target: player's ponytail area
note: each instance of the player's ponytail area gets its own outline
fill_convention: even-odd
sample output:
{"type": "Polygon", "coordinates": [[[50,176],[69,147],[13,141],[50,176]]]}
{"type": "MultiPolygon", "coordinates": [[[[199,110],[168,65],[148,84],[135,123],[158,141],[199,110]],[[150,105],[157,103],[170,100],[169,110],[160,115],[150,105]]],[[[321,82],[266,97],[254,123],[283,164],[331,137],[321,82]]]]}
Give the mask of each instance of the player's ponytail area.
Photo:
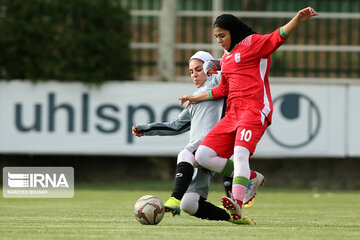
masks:
{"type": "MultiPolygon", "coordinates": [[[[173,217],[171,213],[166,213],[161,221],[156,225],[141,225],[134,216],[134,203],[143,195],[153,195],[158,197],[164,202],[170,194],[171,182],[120,182],[120,183],[78,185],[75,189],[75,197],[68,199],[18,199],[0,198],[0,239],[97,239],[147,239],[172,239],[259,239],[360,239],[360,192],[352,191],[281,190],[277,189],[272,189],[266,185],[258,191],[252,207],[243,209],[244,215],[249,216],[256,222],[256,226],[244,225],[239,225],[224,221],[211,221],[199,219],[182,212],[179,216],[173,217]]],[[[223,195],[223,188],[220,183],[212,183],[209,195],[209,201],[220,205],[220,199],[223,195]]]]}

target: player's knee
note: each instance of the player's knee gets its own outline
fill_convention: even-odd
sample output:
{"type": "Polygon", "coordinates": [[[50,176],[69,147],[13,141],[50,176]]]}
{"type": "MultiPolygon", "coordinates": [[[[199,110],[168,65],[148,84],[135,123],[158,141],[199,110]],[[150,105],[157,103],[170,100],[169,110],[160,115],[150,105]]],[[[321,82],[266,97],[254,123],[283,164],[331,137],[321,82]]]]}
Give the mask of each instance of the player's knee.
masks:
{"type": "Polygon", "coordinates": [[[181,201],[180,206],[181,210],[189,214],[190,215],[195,215],[198,209],[200,196],[198,193],[193,192],[191,193],[186,193],[183,197],[181,201]]]}
{"type": "Polygon", "coordinates": [[[186,200],[182,199],[181,202],[180,206],[182,211],[190,215],[195,215],[196,211],[194,212],[193,202],[189,200],[186,200]]]}
{"type": "Polygon", "coordinates": [[[195,155],[195,159],[199,165],[204,166],[202,167],[207,167],[208,164],[210,159],[214,156],[216,156],[216,152],[210,148],[206,146],[202,145],[200,145],[195,155]]]}
{"type": "Polygon", "coordinates": [[[194,154],[190,152],[186,149],[184,149],[180,152],[179,153],[177,159],[177,164],[179,164],[181,162],[187,162],[194,166],[195,164],[195,158],[194,154]]]}

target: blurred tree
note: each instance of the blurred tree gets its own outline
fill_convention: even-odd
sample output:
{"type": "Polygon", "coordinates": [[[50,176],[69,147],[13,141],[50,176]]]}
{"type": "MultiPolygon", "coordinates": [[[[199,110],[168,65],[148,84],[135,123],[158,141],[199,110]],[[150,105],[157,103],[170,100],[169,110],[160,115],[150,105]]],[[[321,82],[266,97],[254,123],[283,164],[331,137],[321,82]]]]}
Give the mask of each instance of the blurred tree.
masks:
{"type": "Polygon", "coordinates": [[[31,1],[13,0],[0,0],[0,79],[20,79],[43,80],[55,79],[61,81],[81,81],[95,83],[100,83],[107,80],[132,80],[131,51],[129,46],[130,38],[130,17],[128,12],[121,7],[119,1],[115,0],[35,0],[31,1]]]}

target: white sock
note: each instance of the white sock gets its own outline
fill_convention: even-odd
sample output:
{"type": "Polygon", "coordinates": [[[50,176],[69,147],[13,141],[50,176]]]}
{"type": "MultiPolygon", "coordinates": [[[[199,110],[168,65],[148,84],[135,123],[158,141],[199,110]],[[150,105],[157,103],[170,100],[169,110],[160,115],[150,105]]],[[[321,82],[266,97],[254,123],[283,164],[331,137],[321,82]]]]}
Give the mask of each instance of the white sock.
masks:
{"type": "Polygon", "coordinates": [[[195,157],[195,158],[199,165],[200,165],[212,171],[219,173],[221,173],[225,166],[227,162],[227,160],[228,159],[219,157],[217,153],[212,149],[206,146],[202,145],[200,145],[196,152],[195,157]]]}
{"type": "Polygon", "coordinates": [[[234,177],[244,177],[248,179],[250,178],[250,171],[249,160],[250,152],[247,148],[240,146],[235,146],[234,151],[234,177]]]}

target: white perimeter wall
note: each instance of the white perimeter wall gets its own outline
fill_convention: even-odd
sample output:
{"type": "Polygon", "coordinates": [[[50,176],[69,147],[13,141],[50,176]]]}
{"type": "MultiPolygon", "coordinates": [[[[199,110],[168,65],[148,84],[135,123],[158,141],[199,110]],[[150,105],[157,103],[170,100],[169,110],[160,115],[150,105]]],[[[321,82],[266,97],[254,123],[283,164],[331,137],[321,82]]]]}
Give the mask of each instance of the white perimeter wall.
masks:
{"type": "MultiPolygon", "coordinates": [[[[28,82],[14,81],[7,82],[3,81],[0,84],[0,153],[55,154],[94,154],[117,155],[176,155],[188,141],[188,134],[168,137],[143,137],[139,138],[131,136],[131,125],[145,122],[171,120],[180,112],[178,97],[193,93],[195,89],[192,83],[149,83],[129,82],[123,83],[113,82],[97,87],[88,87],[79,83],[62,83],[52,82],[32,84],[28,82]]],[[[343,85],[299,85],[273,84],[271,88],[274,106],[273,124],[268,128],[255,153],[255,157],[360,157],[360,127],[359,122],[360,86],[343,85]]]]}

